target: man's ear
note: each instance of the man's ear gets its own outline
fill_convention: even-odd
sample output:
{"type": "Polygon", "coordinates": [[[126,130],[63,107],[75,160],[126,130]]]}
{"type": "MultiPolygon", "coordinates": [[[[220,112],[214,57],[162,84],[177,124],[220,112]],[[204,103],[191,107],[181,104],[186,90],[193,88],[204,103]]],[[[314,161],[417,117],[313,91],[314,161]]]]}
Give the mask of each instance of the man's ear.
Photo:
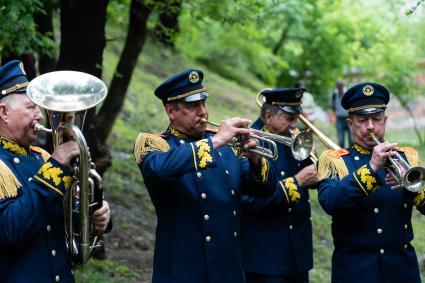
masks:
{"type": "Polygon", "coordinates": [[[271,113],[271,111],[265,111],[264,116],[264,121],[266,125],[270,125],[272,116],[271,113]]]}
{"type": "Polygon", "coordinates": [[[351,132],[353,122],[352,118],[347,118],[346,121],[348,128],[349,126],[349,128],[351,132]]]}
{"type": "Polygon", "coordinates": [[[171,122],[172,121],[173,121],[175,117],[174,111],[175,113],[175,109],[172,104],[167,104],[163,107],[165,107],[165,110],[171,122]]]}
{"type": "Polygon", "coordinates": [[[7,123],[9,119],[9,110],[5,103],[1,102],[0,103],[0,120],[4,122],[5,123],[7,123]]]}

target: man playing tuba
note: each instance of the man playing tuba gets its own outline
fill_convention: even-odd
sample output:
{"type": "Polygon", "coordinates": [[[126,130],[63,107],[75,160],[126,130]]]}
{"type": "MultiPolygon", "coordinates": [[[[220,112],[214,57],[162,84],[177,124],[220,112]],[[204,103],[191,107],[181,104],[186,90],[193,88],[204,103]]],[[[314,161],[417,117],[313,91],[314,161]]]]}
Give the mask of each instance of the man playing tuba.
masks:
{"type": "MultiPolygon", "coordinates": [[[[65,242],[65,234],[63,210],[63,196],[71,184],[72,178],[68,166],[72,158],[79,155],[79,149],[77,143],[73,141],[69,141],[56,147],[52,155],[38,147],[30,146],[37,138],[34,126],[43,119],[43,115],[37,106],[29,100],[25,93],[28,82],[21,62],[16,60],[8,63],[0,68],[0,249],[0,281],[6,282],[74,282],[65,242]]],[[[93,224],[99,232],[104,232],[110,219],[110,212],[108,204],[105,200],[102,207],[93,213],[93,224]]]]}

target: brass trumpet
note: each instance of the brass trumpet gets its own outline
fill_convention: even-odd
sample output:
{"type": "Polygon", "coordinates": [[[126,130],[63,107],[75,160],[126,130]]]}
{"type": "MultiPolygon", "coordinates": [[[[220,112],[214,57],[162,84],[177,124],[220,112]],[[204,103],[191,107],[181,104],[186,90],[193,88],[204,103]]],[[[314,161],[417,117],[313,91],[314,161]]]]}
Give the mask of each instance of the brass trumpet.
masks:
{"type": "MultiPolygon", "coordinates": [[[[425,168],[421,167],[411,167],[409,163],[397,152],[396,152],[395,156],[387,158],[388,163],[385,167],[399,185],[404,187],[408,190],[413,192],[417,192],[421,190],[425,187],[425,168]],[[400,166],[406,171],[403,173],[400,166]]],[[[370,135],[377,145],[382,144],[372,132],[370,135]]]]}
{"type": "MultiPolygon", "coordinates": [[[[274,161],[278,158],[278,151],[277,147],[275,143],[280,143],[290,147],[293,155],[295,159],[300,161],[304,160],[311,154],[313,147],[313,141],[312,134],[308,131],[303,131],[297,134],[293,137],[287,137],[258,130],[257,129],[249,128],[250,132],[251,132],[250,137],[255,138],[269,144],[273,147],[273,152],[276,151],[276,154],[272,153],[274,161]]],[[[250,150],[251,152],[258,153],[255,151],[265,151],[270,149],[258,145],[255,149],[250,150]]],[[[207,121],[208,120],[202,117],[201,122],[209,124],[213,126],[219,127],[219,124],[207,121]]]]}
{"type": "MultiPolygon", "coordinates": [[[[272,140],[259,136],[255,135],[251,135],[251,137],[253,137],[264,142],[265,144],[269,144],[269,148],[268,148],[261,146],[257,146],[254,148],[249,149],[248,151],[256,154],[270,159],[277,160],[278,156],[278,149],[276,143],[272,140]]],[[[239,142],[238,138],[234,138],[229,144],[237,153],[239,156],[243,151],[243,150],[240,145],[240,140],[239,142]]],[[[217,127],[221,126],[220,125],[216,123],[210,122],[205,118],[201,118],[201,122],[204,123],[217,127]]]]}

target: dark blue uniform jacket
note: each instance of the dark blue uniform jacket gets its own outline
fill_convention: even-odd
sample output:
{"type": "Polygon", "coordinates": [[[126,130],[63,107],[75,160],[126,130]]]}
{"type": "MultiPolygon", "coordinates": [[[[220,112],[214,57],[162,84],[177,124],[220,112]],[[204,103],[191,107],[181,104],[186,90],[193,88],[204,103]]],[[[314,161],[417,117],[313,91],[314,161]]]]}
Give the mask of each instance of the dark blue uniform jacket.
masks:
{"type": "Polygon", "coordinates": [[[66,251],[63,218],[62,197],[65,190],[70,183],[71,178],[68,170],[52,158],[48,158],[43,152],[44,161],[40,150],[36,148],[23,148],[11,141],[0,138],[0,165],[1,169],[0,176],[0,282],[8,283],[47,282],[74,282],[70,263],[66,251]]]}
{"type": "MultiPolygon", "coordinates": [[[[337,283],[370,283],[399,283],[403,282],[420,283],[418,264],[414,248],[411,244],[413,233],[411,221],[412,213],[412,208],[415,204],[421,213],[425,212],[423,191],[418,194],[409,192],[404,189],[392,190],[384,181],[386,172],[384,168],[375,173],[370,167],[371,152],[357,145],[347,151],[327,151],[321,157],[319,163],[324,163],[331,156],[331,166],[339,167],[340,176],[334,174],[322,180],[319,184],[319,202],[326,212],[332,216],[332,232],[335,248],[332,260],[332,282],[337,283]]],[[[411,148],[405,148],[406,155],[413,156],[418,160],[416,151],[411,148]]],[[[319,176],[321,173],[321,165],[319,165],[319,176]]]]}
{"type": "Polygon", "coordinates": [[[309,163],[296,161],[292,155],[290,147],[278,143],[279,157],[276,161],[270,161],[271,166],[279,180],[274,194],[270,198],[262,199],[244,195],[242,235],[243,241],[243,252],[244,270],[251,272],[272,275],[293,275],[307,272],[313,267],[312,254],[312,232],[310,204],[308,188],[299,186],[294,176],[309,163]]]}
{"type": "MultiPolygon", "coordinates": [[[[248,160],[237,157],[229,146],[224,146],[214,150],[211,140],[212,133],[206,132],[202,139],[195,140],[182,136],[174,131],[165,133],[169,150],[165,152],[159,151],[151,151],[145,155],[139,165],[152,201],[155,207],[158,220],[157,224],[154,260],[153,283],[244,283],[241,255],[239,229],[240,231],[241,191],[264,196],[270,195],[274,188],[272,186],[260,187],[253,186],[253,181],[248,160]]],[[[263,182],[267,179],[268,163],[263,158],[261,178],[257,181],[263,182]]]]}

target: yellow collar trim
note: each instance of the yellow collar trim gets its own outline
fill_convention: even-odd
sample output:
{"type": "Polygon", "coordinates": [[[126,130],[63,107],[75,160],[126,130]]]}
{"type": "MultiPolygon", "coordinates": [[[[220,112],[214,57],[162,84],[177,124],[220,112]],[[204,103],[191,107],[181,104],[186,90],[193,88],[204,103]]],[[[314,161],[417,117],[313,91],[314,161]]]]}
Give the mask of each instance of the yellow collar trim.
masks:
{"type": "Polygon", "coordinates": [[[187,136],[181,133],[177,130],[171,125],[170,125],[168,129],[168,131],[170,134],[180,138],[188,138],[187,136]]]}
{"type": "Polygon", "coordinates": [[[363,147],[357,144],[353,144],[353,146],[352,146],[354,150],[356,150],[358,153],[363,154],[371,154],[371,151],[370,150],[363,147]]]}
{"type": "Polygon", "coordinates": [[[5,149],[19,155],[26,156],[28,156],[29,151],[15,142],[0,136],[0,146],[1,146],[5,149]]]}

